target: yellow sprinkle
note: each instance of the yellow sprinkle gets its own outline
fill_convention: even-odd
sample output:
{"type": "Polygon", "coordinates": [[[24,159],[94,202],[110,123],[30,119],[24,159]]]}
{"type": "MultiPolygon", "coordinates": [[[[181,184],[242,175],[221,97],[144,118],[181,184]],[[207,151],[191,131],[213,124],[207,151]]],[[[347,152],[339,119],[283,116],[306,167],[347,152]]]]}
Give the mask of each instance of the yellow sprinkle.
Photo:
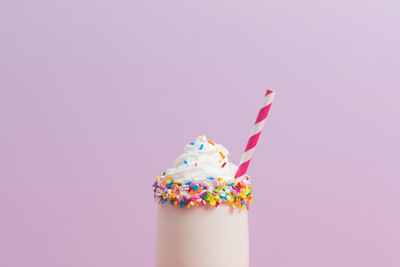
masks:
{"type": "Polygon", "coordinates": [[[217,205],[216,204],[216,201],[212,200],[211,202],[210,200],[210,205],[213,206],[217,205]]]}
{"type": "Polygon", "coordinates": [[[242,207],[242,210],[245,210],[246,208],[246,206],[244,204],[242,207]]]}
{"type": "Polygon", "coordinates": [[[222,181],[223,179],[224,178],[220,177],[219,176],[218,181],[222,181]]]}
{"type": "Polygon", "coordinates": [[[218,196],[217,194],[215,197],[216,200],[219,200],[220,198],[219,194],[218,196]]]}

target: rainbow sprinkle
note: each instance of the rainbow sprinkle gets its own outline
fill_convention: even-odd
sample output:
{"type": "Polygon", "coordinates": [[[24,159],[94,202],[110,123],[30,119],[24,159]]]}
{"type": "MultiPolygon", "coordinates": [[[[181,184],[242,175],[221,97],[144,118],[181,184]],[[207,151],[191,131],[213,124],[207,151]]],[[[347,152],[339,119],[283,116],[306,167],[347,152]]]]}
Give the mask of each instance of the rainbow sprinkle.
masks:
{"type": "Polygon", "coordinates": [[[226,181],[221,177],[208,177],[199,181],[175,181],[171,178],[167,178],[164,176],[159,176],[154,183],[153,186],[154,197],[157,203],[162,204],[166,203],[168,201],[171,205],[190,208],[192,206],[208,206],[216,207],[224,203],[226,203],[235,208],[248,209],[253,200],[252,190],[248,176],[241,180],[226,181]]]}

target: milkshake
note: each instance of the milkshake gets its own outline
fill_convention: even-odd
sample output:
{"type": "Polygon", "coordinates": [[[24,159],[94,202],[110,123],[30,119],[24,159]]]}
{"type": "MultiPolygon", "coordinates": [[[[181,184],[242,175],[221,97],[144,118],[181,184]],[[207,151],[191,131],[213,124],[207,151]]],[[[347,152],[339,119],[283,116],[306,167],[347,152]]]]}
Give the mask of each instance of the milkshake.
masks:
{"type": "Polygon", "coordinates": [[[156,267],[249,267],[248,216],[247,211],[253,198],[249,177],[245,174],[235,179],[238,167],[228,161],[229,152],[225,147],[209,140],[204,136],[198,136],[195,141],[185,145],[183,154],[176,159],[172,168],[167,169],[162,175],[158,177],[153,185],[155,201],[159,204],[158,211],[156,248],[156,267]]]}

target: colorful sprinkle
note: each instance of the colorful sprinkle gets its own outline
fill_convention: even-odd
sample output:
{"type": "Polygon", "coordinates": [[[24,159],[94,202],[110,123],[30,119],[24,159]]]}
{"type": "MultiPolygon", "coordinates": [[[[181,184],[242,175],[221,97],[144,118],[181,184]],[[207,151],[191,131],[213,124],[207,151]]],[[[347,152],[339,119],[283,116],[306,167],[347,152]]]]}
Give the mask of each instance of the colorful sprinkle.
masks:
{"type": "Polygon", "coordinates": [[[201,150],[202,150],[204,146],[204,144],[201,144],[200,148],[198,149],[201,150]]]}
{"type": "Polygon", "coordinates": [[[220,150],[219,154],[221,155],[222,159],[225,159],[225,156],[220,150]]]}
{"type": "Polygon", "coordinates": [[[216,144],[208,140],[208,143],[212,144],[210,145],[214,145],[216,144]]]}
{"type": "Polygon", "coordinates": [[[224,162],[221,167],[223,168],[226,164],[226,162],[224,162]]]}
{"type": "Polygon", "coordinates": [[[190,145],[195,145],[195,143],[193,142],[191,142],[190,145]]]}
{"type": "Polygon", "coordinates": [[[188,163],[185,159],[184,162],[185,164],[189,164],[188,163]]]}
{"type": "Polygon", "coordinates": [[[183,208],[197,207],[200,204],[205,205],[209,205],[213,207],[217,207],[225,202],[235,208],[247,209],[252,202],[253,198],[251,186],[246,176],[240,180],[229,181],[227,182],[223,180],[223,177],[208,177],[198,182],[173,180],[173,178],[167,178],[163,176],[159,176],[154,183],[155,186],[153,190],[155,199],[158,203],[163,204],[168,201],[171,205],[183,208]]]}

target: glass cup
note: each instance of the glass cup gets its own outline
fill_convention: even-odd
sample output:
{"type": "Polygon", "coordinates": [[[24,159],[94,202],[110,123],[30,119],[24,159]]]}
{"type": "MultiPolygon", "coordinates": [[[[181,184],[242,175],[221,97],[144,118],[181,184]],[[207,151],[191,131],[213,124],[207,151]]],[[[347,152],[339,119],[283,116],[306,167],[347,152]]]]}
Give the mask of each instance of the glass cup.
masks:
{"type": "Polygon", "coordinates": [[[227,204],[223,204],[217,207],[203,206],[187,208],[176,207],[167,203],[158,206],[156,248],[156,267],[249,267],[249,261],[248,215],[247,210],[242,210],[238,208],[234,209],[227,204]]]}

